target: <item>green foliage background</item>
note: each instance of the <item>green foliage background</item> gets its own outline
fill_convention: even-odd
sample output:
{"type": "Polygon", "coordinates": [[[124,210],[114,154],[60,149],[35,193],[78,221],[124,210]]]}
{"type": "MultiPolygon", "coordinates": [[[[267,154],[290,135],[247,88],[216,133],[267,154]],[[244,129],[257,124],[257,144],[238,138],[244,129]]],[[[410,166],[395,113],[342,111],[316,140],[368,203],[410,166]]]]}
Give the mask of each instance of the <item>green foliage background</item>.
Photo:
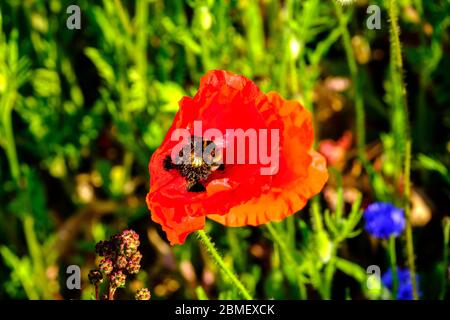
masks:
{"type": "MultiPolygon", "coordinates": [[[[225,282],[192,235],[184,246],[169,247],[159,226],[150,222],[144,196],[148,190],[148,160],[169,127],[181,96],[195,94],[201,75],[212,69],[226,69],[252,78],[264,92],[275,90],[285,97],[298,100],[315,115],[317,141],[327,138],[338,139],[346,129],[357,139],[346,168],[332,169],[330,183],[337,191],[336,209],[319,196],[303,212],[278,223],[259,228],[225,228],[211,222],[207,228],[223,254],[226,263],[239,274],[243,282],[257,298],[329,298],[376,299],[388,297],[385,293],[368,291],[366,267],[375,263],[385,270],[388,264],[382,244],[361,233],[361,206],[376,200],[389,201],[403,207],[409,197],[401,192],[405,162],[412,161],[411,182],[414,190],[423,194],[432,213],[430,223],[413,229],[417,268],[424,299],[445,298],[448,279],[448,227],[442,228],[449,205],[450,97],[450,0],[357,1],[347,7],[330,0],[277,0],[175,1],[147,0],[125,1],[5,0],[0,5],[0,299],[31,299],[92,298],[92,289],[87,281],[87,273],[95,264],[94,243],[130,226],[140,233],[144,258],[140,274],[129,281],[129,287],[119,293],[120,298],[131,298],[133,289],[148,286],[154,298],[239,298],[234,288],[225,282]],[[82,291],[66,290],[66,266],[80,264],[83,275],[82,291]],[[77,3],[82,11],[82,30],[66,29],[67,6],[77,3]],[[373,3],[381,8],[381,30],[371,30],[366,27],[367,7],[373,3]],[[344,205],[343,189],[345,185],[357,188],[359,196],[352,206],[344,205]],[[328,80],[337,78],[350,85],[339,93],[323,89],[328,80]],[[380,147],[381,168],[367,155],[374,145],[380,147]],[[355,161],[362,171],[356,178],[350,174],[355,161]],[[409,139],[412,143],[412,155],[406,151],[409,139]]],[[[406,264],[405,242],[403,237],[398,240],[399,264],[406,264]]]]}

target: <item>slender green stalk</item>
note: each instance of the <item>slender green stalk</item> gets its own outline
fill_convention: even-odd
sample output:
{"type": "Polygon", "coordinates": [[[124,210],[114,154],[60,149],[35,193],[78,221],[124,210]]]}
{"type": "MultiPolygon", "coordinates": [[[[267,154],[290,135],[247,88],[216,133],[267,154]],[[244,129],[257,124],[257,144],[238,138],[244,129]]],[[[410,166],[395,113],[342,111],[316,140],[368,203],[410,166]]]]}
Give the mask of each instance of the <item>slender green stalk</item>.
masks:
{"type": "Polygon", "coordinates": [[[363,98],[361,94],[359,80],[358,69],[355,57],[351,43],[351,37],[347,27],[347,20],[343,13],[341,5],[334,1],[335,8],[339,23],[339,27],[341,31],[344,49],[345,51],[353,86],[353,90],[352,90],[355,101],[356,130],[357,132],[357,141],[358,155],[363,164],[366,164],[365,147],[365,114],[363,98]]]}
{"type": "Polygon", "coordinates": [[[419,85],[417,103],[417,125],[416,129],[417,135],[415,135],[417,144],[422,151],[428,147],[426,143],[426,121],[427,117],[426,110],[426,88],[428,81],[426,78],[425,71],[421,71],[419,78],[419,85]]]}
{"type": "Polygon", "coordinates": [[[449,261],[449,249],[450,227],[450,218],[446,217],[443,222],[444,240],[443,259],[442,284],[442,288],[440,294],[440,300],[444,300],[446,294],[447,284],[447,276],[449,261]]]}
{"type": "Polygon", "coordinates": [[[397,153],[396,152],[395,165],[396,169],[395,174],[395,180],[398,184],[400,178],[402,163],[402,155],[404,155],[406,150],[406,142],[410,134],[407,122],[408,116],[408,111],[406,97],[406,89],[403,77],[403,61],[401,49],[400,34],[400,30],[398,22],[398,8],[396,0],[389,0],[388,5],[388,10],[390,25],[390,52],[391,58],[390,69],[392,97],[392,102],[391,129],[394,135],[397,153]]]}
{"type": "MultiPolygon", "coordinates": [[[[279,84],[278,88],[281,95],[286,96],[287,90],[287,81],[288,77],[286,75],[288,72],[290,56],[289,43],[289,28],[284,28],[282,36],[282,47],[283,45],[281,65],[279,76],[279,84]]],[[[285,4],[284,12],[283,17],[283,23],[288,23],[292,19],[292,15],[294,2],[293,0],[287,0],[285,4]]]]}
{"type": "Polygon", "coordinates": [[[143,82],[147,85],[147,54],[148,32],[148,27],[147,29],[149,10],[149,3],[145,0],[139,0],[136,4],[136,52],[135,54],[136,64],[140,73],[143,82]]]}
{"type": "Polygon", "coordinates": [[[397,298],[398,286],[398,280],[397,263],[395,241],[396,240],[394,236],[391,236],[389,240],[388,241],[388,250],[389,258],[391,266],[392,276],[393,287],[392,288],[392,298],[395,300],[397,298]]]}
{"type": "Polygon", "coordinates": [[[326,300],[330,300],[331,298],[332,287],[333,279],[336,269],[336,261],[335,257],[336,255],[336,251],[333,247],[330,260],[326,266],[324,276],[324,297],[326,300]]]}
{"type": "Polygon", "coordinates": [[[323,223],[320,211],[318,199],[319,198],[315,197],[312,200],[312,204],[310,212],[311,213],[312,225],[314,229],[315,232],[318,233],[323,232],[323,223]]]}
{"type": "Polygon", "coordinates": [[[299,268],[294,257],[292,255],[289,249],[287,244],[285,242],[271,223],[267,223],[266,226],[273,239],[279,246],[285,258],[287,263],[292,266],[296,269],[296,273],[297,281],[299,288],[300,298],[303,300],[307,299],[307,294],[305,285],[301,277],[299,268]]]}
{"type": "Polygon", "coordinates": [[[34,220],[31,215],[27,214],[23,219],[22,223],[26,241],[29,254],[31,258],[32,265],[33,271],[36,277],[35,283],[39,285],[40,290],[41,298],[46,299],[51,299],[52,297],[46,282],[45,273],[45,262],[43,254],[42,247],[38,241],[34,226],[34,220]]]}
{"type": "Polygon", "coordinates": [[[252,300],[252,297],[248,291],[235,274],[228,268],[209,237],[204,230],[200,230],[196,232],[198,237],[214,261],[220,268],[221,270],[237,289],[242,296],[247,300],[252,300]]]}
{"type": "Polygon", "coordinates": [[[1,102],[3,108],[2,117],[1,121],[3,125],[6,143],[5,150],[7,157],[9,165],[12,178],[17,184],[19,181],[20,172],[13,130],[11,116],[11,112],[13,108],[15,101],[16,97],[16,93],[13,89],[10,93],[6,93],[1,102]]]}
{"type": "Polygon", "coordinates": [[[291,254],[287,245],[283,239],[280,236],[277,231],[271,223],[267,223],[266,226],[271,235],[273,239],[279,246],[288,263],[292,265],[296,265],[296,264],[295,260],[291,254]]]}
{"type": "Polygon", "coordinates": [[[403,70],[403,61],[401,53],[401,46],[399,37],[400,29],[398,23],[398,9],[396,0],[389,0],[388,9],[391,27],[390,29],[391,35],[391,48],[393,55],[392,57],[394,65],[399,71],[403,70]]]}
{"type": "Polygon", "coordinates": [[[127,13],[120,0],[114,0],[115,11],[116,10],[118,14],[118,16],[125,30],[131,38],[133,31],[133,29],[129,20],[128,14],[127,13]]]}
{"type": "Polygon", "coordinates": [[[211,61],[210,57],[209,42],[205,37],[201,37],[200,40],[202,50],[201,51],[201,59],[203,67],[205,71],[212,69],[211,61]]]}
{"type": "MultiPolygon", "coordinates": [[[[388,11],[390,23],[391,60],[391,78],[394,96],[393,100],[394,111],[392,124],[394,133],[399,145],[398,154],[396,161],[396,167],[401,168],[401,151],[404,151],[405,160],[404,167],[404,183],[405,187],[404,198],[405,215],[407,219],[406,226],[406,240],[407,258],[410,271],[411,280],[413,287],[413,299],[418,300],[418,294],[414,258],[414,252],[412,232],[412,228],[410,220],[410,207],[409,203],[410,195],[410,175],[411,153],[411,142],[409,138],[410,133],[407,121],[408,117],[408,111],[406,95],[407,94],[403,76],[403,60],[401,51],[400,30],[398,23],[398,8],[396,0],[389,0],[388,7],[388,11]]],[[[396,178],[398,182],[400,170],[396,170],[397,173],[396,178]]]]}
{"type": "Polygon", "coordinates": [[[410,213],[410,176],[411,154],[411,141],[407,141],[406,148],[405,168],[404,177],[404,207],[406,218],[406,246],[408,266],[410,271],[411,282],[413,287],[413,296],[414,300],[418,300],[418,294],[416,277],[415,264],[414,258],[415,258],[413,242],[412,228],[411,224],[410,213]]]}

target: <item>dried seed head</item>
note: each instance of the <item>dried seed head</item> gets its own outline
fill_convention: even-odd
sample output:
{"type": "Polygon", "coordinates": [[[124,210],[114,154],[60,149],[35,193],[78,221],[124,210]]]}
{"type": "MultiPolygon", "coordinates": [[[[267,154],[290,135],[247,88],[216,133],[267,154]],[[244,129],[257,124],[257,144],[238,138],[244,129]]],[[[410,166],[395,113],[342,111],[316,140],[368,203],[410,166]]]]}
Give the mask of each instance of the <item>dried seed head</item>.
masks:
{"type": "Polygon", "coordinates": [[[120,253],[124,254],[127,258],[133,255],[137,250],[140,244],[139,237],[139,236],[135,231],[131,230],[126,230],[122,232],[123,233],[119,236],[120,238],[120,243],[119,247],[120,249],[120,253]]]}
{"type": "Polygon", "coordinates": [[[116,261],[115,267],[118,269],[123,269],[127,267],[128,262],[127,258],[123,255],[119,255],[116,261]]]}
{"type": "Polygon", "coordinates": [[[107,257],[111,257],[113,255],[114,249],[113,243],[110,241],[101,241],[96,244],[95,251],[99,256],[107,257]]]}
{"type": "Polygon", "coordinates": [[[139,272],[140,268],[140,262],[142,258],[142,254],[138,251],[130,258],[127,267],[127,272],[130,274],[135,274],[139,272]]]}
{"type": "Polygon", "coordinates": [[[151,296],[150,292],[147,288],[143,288],[141,289],[140,289],[136,292],[135,297],[136,300],[150,300],[151,296]]]}
{"type": "Polygon", "coordinates": [[[113,288],[117,288],[125,286],[126,276],[121,270],[114,272],[110,275],[110,283],[113,288]]]}
{"type": "Polygon", "coordinates": [[[109,275],[113,270],[113,265],[112,261],[108,258],[105,258],[101,260],[99,264],[99,268],[104,274],[109,275]]]}

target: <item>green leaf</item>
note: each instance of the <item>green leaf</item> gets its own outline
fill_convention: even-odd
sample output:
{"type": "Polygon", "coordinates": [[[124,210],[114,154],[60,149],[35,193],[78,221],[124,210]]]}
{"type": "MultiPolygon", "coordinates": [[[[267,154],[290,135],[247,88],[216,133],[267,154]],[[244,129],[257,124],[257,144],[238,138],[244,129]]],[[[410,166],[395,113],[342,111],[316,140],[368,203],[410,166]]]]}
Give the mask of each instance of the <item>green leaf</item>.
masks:
{"type": "Polygon", "coordinates": [[[106,81],[108,85],[113,86],[115,82],[115,76],[113,67],[109,64],[100,52],[100,51],[95,48],[90,47],[85,49],[85,53],[90,59],[96,67],[99,72],[101,77],[106,81]]]}
{"type": "Polygon", "coordinates": [[[200,286],[198,286],[195,290],[198,300],[209,300],[209,299],[204,289],[200,286]]]}
{"type": "Polygon", "coordinates": [[[336,258],[335,262],[337,268],[349,276],[355,279],[361,284],[365,284],[366,278],[367,280],[367,275],[366,270],[363,269],[363,268],[356,264],[347,260],[337,257],[336,258]]]}
{"type": "Polygon", "coordinates": [[[417,162],[418,166],[426,170],[438,172],[445,180],[446,182],[450,184],[450,175],[448,170],[446,166],[441,162],[440,161],[428,156],[424,154],[419,154],[417,160],[417,162]]]}

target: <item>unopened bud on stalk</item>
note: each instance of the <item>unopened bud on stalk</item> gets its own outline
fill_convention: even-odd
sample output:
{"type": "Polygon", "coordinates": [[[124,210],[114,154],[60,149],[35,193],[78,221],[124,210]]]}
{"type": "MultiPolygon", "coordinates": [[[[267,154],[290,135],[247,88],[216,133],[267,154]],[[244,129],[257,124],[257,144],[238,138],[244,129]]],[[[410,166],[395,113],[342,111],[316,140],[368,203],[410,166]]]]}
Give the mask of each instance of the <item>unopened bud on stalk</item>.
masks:
{"type": "Polygon", "coordinates": [[[212,24],[212,16],[207,6],[200,6],[202,7],[198,8],[198,20],[200,25],[202,29],[206,31],[210,29],[212,24]]]}
{"type": "Polygon", "coordinates": [[[100,270],[91,270],[88,275],[88,278],[91,284],[96,285],[101,284],[103,280],[103,276],[100,270]]]}
{"type": "Polygon", "coordinates": [[[300,51],[300,47],[301,45],[297,39],[298,38],[292,37],[291,38],[289,42],[289,46],[292,59],[296,60],[298,58],[300,51]]]}

